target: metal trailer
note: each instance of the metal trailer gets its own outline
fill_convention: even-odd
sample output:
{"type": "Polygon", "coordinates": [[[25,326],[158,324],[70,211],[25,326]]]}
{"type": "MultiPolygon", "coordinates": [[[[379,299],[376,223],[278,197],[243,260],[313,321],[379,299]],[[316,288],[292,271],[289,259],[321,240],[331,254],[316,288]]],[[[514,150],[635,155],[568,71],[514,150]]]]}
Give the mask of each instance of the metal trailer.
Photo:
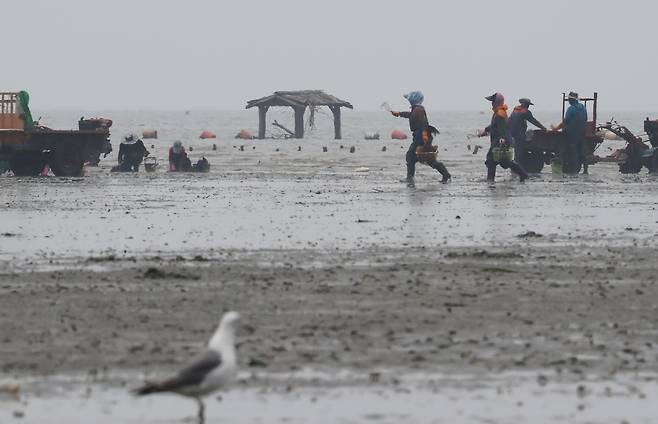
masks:
{"type": "MultiPolygon", "coordinates": [[[[548,166],[554,159],[558,158],[562,147],[567,141],[566,136],[563,132],[559,132],[536,130],[531,130],[528,142],[528,149],[525,163],[520,164],[530,173],[540,173],[546,163],[548,166]]],[[[594,164],[601,160],[594,155],[596,150],[604,140],[597,132],[596,119],[597,121],[597,111],[598,93],[594,93],[593,97],[589,98],[581,98],[580,101],[584,102],[586,109],[589,103],[592,103],[592,120],[587,122],[586,127],[586,133],[583,145],[583,152],[587,166],[588,165],[594,164]]],[[[562,92],[562,119],[564,120],[568,99],[566,94],[562,92]]],[[[583,165],[579,165],[578,169],[569,170],[566,172],[578,173],[583,165]]]]}
{"type": "MultiPolygon", "coordinates": [[[[111,146],[109,142],[109,125],[101,125],[94,129],[68,130],[55,130],[37,125],[34,129],[25,130],[23,118],[19,112],[17,102],[17,93],[0,93],[0,161],[8,162],[10,168],[16,176],[31,176],[38,175],[47,163],[56,176],[80,176],[85,163],[97,164],[101,153],[109,153],[111,146]]],[[[89,120],[80,120],[79,127],[89,127],[89,120]]]]}

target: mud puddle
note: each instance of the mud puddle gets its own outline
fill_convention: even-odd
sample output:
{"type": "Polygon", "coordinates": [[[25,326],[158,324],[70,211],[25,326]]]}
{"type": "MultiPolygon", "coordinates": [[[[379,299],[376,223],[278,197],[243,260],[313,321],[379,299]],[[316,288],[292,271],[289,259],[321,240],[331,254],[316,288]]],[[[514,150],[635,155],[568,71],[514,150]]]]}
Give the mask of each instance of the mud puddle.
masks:
{"type": "MultiPolygon", "coordinates": [[[[612,380],[594,380],[576,382],[554,381],[554,377],[531,373],[517,373],[478,375],[407,375],[401,379],[387,377],[385,372],[380,383],[337,384],[329,382],[319,383],[316,379],[301,381],[293,375],[252,376],[248,381],[243,380],[236,389],[210,397],[206,402],[207,423],[450,423],[625,423],[655,423],[655,407],[653,400],[658,394],[655,375],[618,375],[612,380]]],[[[104,424],[141,423],[176,423],[195,422],[196,405],[194,401],[173,395],[163,395],[137,399],[129,393],[129,384],[122,386],[115,382],[87,382],[61,376],[25,383],[18,399],[0,395],[0,421],[22,423],[93,423],[104,424]]]]}

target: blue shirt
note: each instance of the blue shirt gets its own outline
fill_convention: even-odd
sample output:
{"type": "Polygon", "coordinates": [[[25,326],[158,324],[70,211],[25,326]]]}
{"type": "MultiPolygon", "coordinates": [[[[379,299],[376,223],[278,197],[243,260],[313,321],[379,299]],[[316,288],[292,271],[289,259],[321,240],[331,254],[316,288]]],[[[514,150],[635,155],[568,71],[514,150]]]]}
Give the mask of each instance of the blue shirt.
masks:
{"type": "Polygon", "coordinates": [[[584,105],[578,102],[569,106],[565,114],[564,121],[564,129],[566,133],[571,134],[584,134],[585,132],[586,123],[588,118],[586,109],[584,105]]]}

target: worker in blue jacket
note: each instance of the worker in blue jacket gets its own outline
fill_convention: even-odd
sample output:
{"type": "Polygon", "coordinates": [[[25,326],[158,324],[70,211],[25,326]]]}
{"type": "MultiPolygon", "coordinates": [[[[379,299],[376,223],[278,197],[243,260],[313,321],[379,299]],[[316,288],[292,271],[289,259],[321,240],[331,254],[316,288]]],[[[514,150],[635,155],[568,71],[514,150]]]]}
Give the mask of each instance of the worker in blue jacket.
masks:
{"type": "Polygon", "coordinates": [[[527,123],[529,122],[541,130],[546,131],[546,127],[537,120],[529,109],[531,105],[534,105],[529,98],[521,98],[519,101],[519,105],[514,108],[509,120],[509,124],[512,137],[514,141],[514,161],[521,165],[523,167],[527,167],[527,153],[528,149],[526,136],[527,128],[527,123]]]}
{"type": "Polygon", "coordinates": [[[562,160],[563,173],[578,173],[581,163],[583,166],[583,173],[587,173],[587,165],[583,151],[583,147],[586,134],[586,125],[588,118],[586,107],[580,102],[578,93],[574,92],[570,92],[568,96],[569,107],[566,111],[563,122],[552,129],[564,131],[566,140],[560,149],[560,156],[562,160]]]}

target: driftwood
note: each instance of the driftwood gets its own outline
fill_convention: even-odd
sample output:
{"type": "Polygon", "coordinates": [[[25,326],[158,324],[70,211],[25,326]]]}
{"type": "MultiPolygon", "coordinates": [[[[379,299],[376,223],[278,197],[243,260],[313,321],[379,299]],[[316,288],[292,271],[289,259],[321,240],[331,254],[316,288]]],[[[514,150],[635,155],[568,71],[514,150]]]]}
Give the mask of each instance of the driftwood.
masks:
{"type": "Polygon", "coordinates": [[[277,127],[281,129],[286,132],[289,136],[293,137],[296,134],[275,120],[272,124],[272,125],[277,127]]]}

